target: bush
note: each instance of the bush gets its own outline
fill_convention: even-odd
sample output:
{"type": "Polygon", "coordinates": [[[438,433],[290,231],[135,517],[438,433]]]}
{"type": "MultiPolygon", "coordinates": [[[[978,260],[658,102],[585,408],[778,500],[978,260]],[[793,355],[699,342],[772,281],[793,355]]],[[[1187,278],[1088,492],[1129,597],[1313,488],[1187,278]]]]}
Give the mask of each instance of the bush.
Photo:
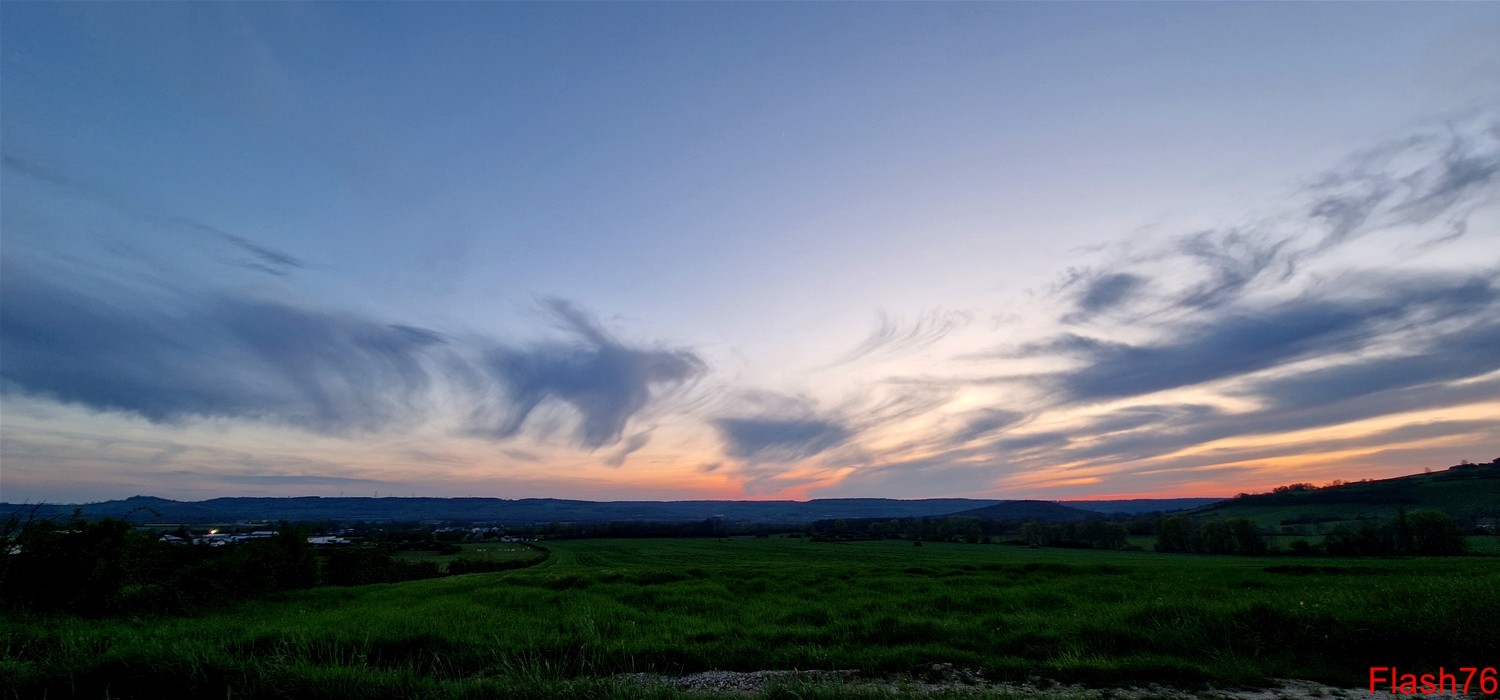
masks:
{"type": "Polygon", "coordinates": [[[29,522],[12,538],[4,542],[7,551],[0,577],[0,600],[6,607],[44,611],[69,611],[86,615],[97,615],[115,611],[127,577],[128,561],[143,544],[130,536],[130,523],[109,518],[91,523],[80,518],[62,526],[46,521],[29,522]]]}
{"type": "Polygon", "coordinates": [[[1405,521],[1410,533],[1410,549],[1412,553],[1423,555],[1452,555],[1463,554],[1466,550],[1466,543],[1455,520],[1441,512],[1429,510],[1416,510],[1406,515],[1405,521]]]}

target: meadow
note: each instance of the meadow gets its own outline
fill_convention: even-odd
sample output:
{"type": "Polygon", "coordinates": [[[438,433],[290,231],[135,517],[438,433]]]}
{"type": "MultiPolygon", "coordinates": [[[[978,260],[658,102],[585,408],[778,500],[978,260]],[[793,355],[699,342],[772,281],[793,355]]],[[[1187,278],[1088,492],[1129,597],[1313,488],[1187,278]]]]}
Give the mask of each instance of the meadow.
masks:
{"type": "MultiPolygon", "coordinates": [[[[992,679],[1040,679],[1099,685],[1157,682],[1188,686],[1262,683],[1272,678],[1303,678],[1347,688],[1362,687],[1372,664],[1420,669],[1495,664],[1500,660],[1500,567],[1493,557],[1359,559],[1214,556],[891,541],[829,543],[773,538],[554,541],[548,559],[528,569],[394,584],[316,588],[196,616],[90,620],[61,616],[6,616],[0,624],[0,684],[13,697],[394,697],[679,697],[679,691],[618,683],[615,674],[642,672],[677,674],[706,670],[853,669],[870,676],[919,674],[934,664],[952,664],[992,679]]],[[[763,693],[770,697],[876,697],[871,690],[777,686],[763,693]]]]}
{"type": "Polygon", "coordinates": [[[399,551],[394,556],[397,560],[409,562],[431,562],[437,565],[440,571],[447,572],[449,564],[458,558],[486,562],[511,562],[540,560],[545,557],[544,552],[522,543],[497,542],[466,543],[455,545],[461,550],[457,553],[445,554],[433,551],[399,551]]]}

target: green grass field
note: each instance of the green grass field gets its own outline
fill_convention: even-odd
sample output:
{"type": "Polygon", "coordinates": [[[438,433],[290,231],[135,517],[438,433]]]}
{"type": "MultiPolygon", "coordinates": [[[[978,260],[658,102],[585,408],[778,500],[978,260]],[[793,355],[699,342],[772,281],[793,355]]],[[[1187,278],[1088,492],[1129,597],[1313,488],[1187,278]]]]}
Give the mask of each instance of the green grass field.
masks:
{"type": "Polygon", "coordinates": [[[673,674],[712,669],[856,669],[872,675],[912,673],[937,662],[976,669],[995,679],[1043,678],[1081,683],[1257,683],[1269,678],[1302,678],[1359,688],[1371,664],[1427,668],[1493,664],[1500,659],[1500,563],[1492,558],[1318,559],[1228,557],[928,543],[920,548],[904,541],[833,544],[781,538],[722,540],[580,540],[547,543],[551,558],[529,569],[395,584],[316,589],[195,617],[143,619],[4,618],[0,684],[16,697],[675,697],[675,691],[623,686],[608,679],[614,673],[653,671],[673,674]]]}
{"type": "Polygon", "coordinates": [[[436,563],[441,571],[446,572],[450,562],[460,557],[485,561],[525,561],[544,558],[544,553],[525,544],[519,543],[485,542],[487,543],[468,543],[457,545],[463,550],[459,553],[446,555],[428,551],[404,551],[396,554],[394,558],[405,561],[428,561],[436,563]]]}
{"type": "Polygon", "coordinates": [[[1480,554],[1494,556],[1500,556],[1500,536],[1472,536],[1465,538],[1469,552],[1476,554],[1480,554]]]}

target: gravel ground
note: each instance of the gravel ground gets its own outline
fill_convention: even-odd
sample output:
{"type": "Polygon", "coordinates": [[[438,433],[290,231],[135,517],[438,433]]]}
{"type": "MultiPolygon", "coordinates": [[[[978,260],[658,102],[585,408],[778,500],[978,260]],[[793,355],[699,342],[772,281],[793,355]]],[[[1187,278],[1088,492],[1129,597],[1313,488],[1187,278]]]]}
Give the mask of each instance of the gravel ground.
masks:
{"type": "MultiPolygon", "coordinates": [[[[953,695],[981,697],[1037,698],[1048,700],[1392,700],[1409,697],[1378,690],[1372,694],[1367,688],[1338,688],[1301,680],[1278,680],[1272,687],[1261,689],[1201,689],[1187,690],[1157,685],[1099,688],[1050,683],[1039,680],[1021,683],[989,682],[976,672],[954,667],[950,664],[937,664],[920,677],[870,678],[852,670],[762,671],[746,672],[710,671],[678,676],[644,673],[617,675],[616,679],[622,682],[651,686],[664,685],[689,693],[754,694],[776,683],[828,684],[864,690],[885,690],[896,696],[953,695]]],[[[1425,696],[1440,697],[1448,700],[1479,699],[1481,695],[1451,695],[1425,696]]]]}

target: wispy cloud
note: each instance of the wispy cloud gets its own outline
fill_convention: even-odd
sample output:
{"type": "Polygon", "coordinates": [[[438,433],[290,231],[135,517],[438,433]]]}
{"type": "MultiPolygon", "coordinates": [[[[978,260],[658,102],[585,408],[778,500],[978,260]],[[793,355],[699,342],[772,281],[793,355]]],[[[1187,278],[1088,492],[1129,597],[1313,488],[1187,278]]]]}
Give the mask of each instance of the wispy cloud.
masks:
{"type": "Polygon", "coordinates": [[[1259,294],[1279,290],[1304,279],[1303,270],[1311,263],[1369,235],[1402,227],[1442,222],[1448,231],[1419,245],[1427,250],[1463,238],[1475,212],[1500,200],[1500,119],[1489,113],[1477,113],[1424,126],[1357,153],[1293,191],[1282,206],[1237,222],[1173,237],[1154,246],[1133,240],[1113,248],[1114,262],[1088,268],[1067,270],[1057,288],[1071,305],[1061,316],[1064,322],[1077,323],[1132,301],[1146,307],[1149,316],[1148,291],[1158,312],[1212,312],[1233,307],[1259,294]]]}
{"type": "Polygon", "coordinates": [[[1128,272],[1099,273],[1092,271],[1075,271],[1070,272],[1069,278],[1060,286],[1064,289],[1076,288],[1073,311],[1062,318],[1065,323],[1074,323],[1085,320],[1093,316],[1126,306],[1149,286],[1149,279],[1137,274],[1128,272]]]}
{"type": "Polygon", "coordinates": [[[19,391],[98,409],[130,412],[154,421],[178,421],[195,417],[222,417],[264,420],[334,433],[381,428],[414,416],[416,402],[431,380],[426,356],[445,341],[430,331],[376,322],[357,316],[211,292],[194,299],[136,297],[128,291],[68,287],[7,261],[0,284],[0,344],[5,360],[0,369],[7,391],[19,391]]]}
{"type": "Polygon", "coordinates": [[[606,459],[606,464],[616,468],[623,466],[630,455],[644,448],[650,442],[651,434],[648,430],[631,435],[625,439],[621,445],[606,459]]]}
{"type": "Polygon", "coordinates": [[[1455,316],[1471,316],[1488,313],[1500,298],[1490,278],[1453,279],[1430,277],[1411,279],[1397,277],[1384,280],[1385,286],[1364,296],[1340,295],[1324,299],[1306,297],[1257,310],[1249,310],[1171,328],[1167,339],[1147,344],[1128,344],[1067,335],[1033,349],[1067,353],[1083,360],[1082,366],[1044,380],[1067,402],[1123,398],[1237,377],[1301,359],[1355,350],[1406,322],[1430,322],[1455,316]]]}
{"type": "MultiPolygon", "coordinates": [[[[977,376],[963,376],[977,365],[923,367],[927,377],[878,380],[809,394],[756,392],[725,382],[721,393],[691,392],[710,368],[691,348],[623,341],[582,306],[557,298],[539,302],[555,333],[533,341],[436,331],[278,296],[193,284],[162,285],[37,266],[24,254],[0,260],[0,376],[4,391],[174,424],[210,418],[266,423],[339,436],[447,421],[462,434],[499,442],[522,436],[602,451],[602,463],[619,468],[650,443],[662,407],[697,398],[704,446],[717,445],[724,459],[701,470],[738,480],[748,492],[839,485],[839,494],[968,493],[1013,484],[1072,484],[1135,477],[1138,491],[1184,477],[1248,472],[1240,462],[1271,458],[1291,448],[1252,445],[1254,438],[1485,401],[1500,394],[1499,259],[1473,259],[1464,267],[1423,268],[1353,254],[1355,242],[1396,226],[1433,224],[1402,244],[1406,250],[1436,251],[1459,240],[1492,235],[1474,214],[1500,190],[1500,130],[1429,130],[1370,151],[1305,185],[1280,212],[1111,252],[1112,262],[1067,270],[1042,312],[1068,324],[969,358],[985,364],[977,376]]],[[[197,231],[232,250],[240,264],[280,276],[305,266],[294,256],[191,220],[155,212],[27,160],[6,155],[7,172],[87,196],[178,230],[197,231]]],[[[906,320],[882,313],[875,328],[834,364],[894,359],[929,348],[969,326],[972,314],[934,310],[906,320]]],[[[1404,441],[1486,433],[1471,421],[1441,421],[1373,431],[1364,444],[1400,449],[1404,441]]],[[[221,478],[246,484],[328,486],[384,482],[282,468],[221,478]]],[[[495,451],[517,462],[546,463],[544,455],[501,444],[495,451]]]]}
{"type": "MultiPolygon", "coordinates": [[[[1122,408],[1089,420],[1066,434],[1071,440],[1050,445],[1042,452],[1021,455],[1010,449],[1018,443],[1002,441],[993,445],[1014,462],[1040,469],[1061,463],[1127,477],[1131,470],[1163,468],[1174,464],[1205,466],[1237,461],[1354,448],[1362,445],[1372,448],[1381,444],[1419,438],[1416,430],[1388,430],[1348,437],[1341,442],[1320,438],[1314,446],[1300,441],[1263,442],[1253,438],[1342,425],[1372,419],[1490,401],[1500,394],[1500,379],[1485,377],[1496,369],[1494,361],[1440,374],[1370,385],[1336,382],[1290,398],[1279,393],[1324,371],[1317,370],[1250,382],[1243,390],[1245,396],[1261,398],[1265,403],[1254,409],[1236,411],[1196,404],[1151,404],[1122,408]],[[1228,438],[1251,439],[1247,445],[1231,453],[1222,451],[1168,459],[1172,455],[1228,438]]],[[[1453,422],[1453,434],[1471,430],[1470,421],[1453,422]]],[[[1389,360],[1372,360],[1366,367],[1379,372],[1389,360]]],[[[1451,359],[1463,362],[1465,358],[1437,356],[1433,362],[1451,359]]],[[[967,453],[950,456],[964,459],[967,453]]]]}
{"type": "Polygon", "coordinates": [[[1428,342],[1399,355],[1356,358],[1330,366],[1287,374],[1251,384],[1246,391],[1277,411],[1325,405],[1403,388],[1482,377],[1500,368],[1500,323],[1481,323],[1453,332],[1438,334],[1428,342]]]}
{"type": "MultiPolygon", "coordinates": [[[[1500,199],[1496,165],[1500,122],[1487,118],[1426,129],[1356,156],[1295,191],[1284,208],[1231,224],[1168,238],[1155,245],[1135,241],[1101,253],[1115,261],[1069,269],[1047,299],[1059,303],[1059,320],[1085,328],[971,354],[967,366],[988,365],[992,371],[968,376],[935,374],[909,381],[919,386],[963,386],[998,397],[991,408],[960,414],[961,425],[945,434],[866,454],[839,486],[854,489],[920,482],[897,473],[907,468],[951,484],[991,483],[1016,488],[1086,484],[1099,487],[1112,479],[1140,479],[1138,489],[1255,470],[1233,462],[1275,457],[1268,436],[1339,426],[1494,399],[1500,332],[1494,321],[1500,305],[1500,259],[1479,257],[1465,267],[1426,267],[1343,249],[1358,239],[1432,224],[1446,231],[1415,245],[1390,238],[1407,251],[1433,251],[1473,234],[1493,237],[1493,230],[1477,230],[1477,215],[1500,199]],[[1179,389],[1216,400],[1180,404],[1179,389]],[[1240,446],[1232,453],[1201,449],[1225,440],[1240,446]],[[1029,368],[1039,362],[1066,367],[1043,374],[1029,368]],[[1091,406],[1110,406],[1109,412],[1082,419],[1091,406]],[[1030,429],[1057,422],[1066,429],[1030,429]]],[[[1428,436],[1472,434],[1471,424],[1367,432],[1371,449],[1428,436]]]]}
{"type": "MultiPolygon", "coordinates": [[[[318,475],[239,475],[213,474],[212,479],[218,481],[241,485],[274,487],[285,486],[308,487],[358,487],[362,488],[399,486],[390,482],[372,479],[318,475]]],[[[189,474],[196,478],[202,478],[203,474],[189,474]]]]}
{"type": "Polygon", "coordinates": [[[100,410],[130,413],[158,422],[179,422],[200,418],[229,418],[271,423],[332,434],[410,427],[434,417],[433,390],[441,384],[447,396],[474,399],[469,433],[497,440],[516,435],[537,405],[554,400],[577,410],[576,444],[592,448],[618,442],[628,420],[650,402],[656,387],[680,384],[701,375],[706,365],[688,350],[636,349],[615,340],[584,311],[565,301],[548,301],[548,308],[572,330],[576,340],[515,347],[491,339],[455,338],[417,327],[385,322],[354,314],[205,289],[187,295],[152,293],[84,278],[40,274],[7,257],[0,281],[0,348],[4,389],[100,410]]]}
{"type": "Polygon", "coordinates": [[[1008,410],[990,408],[976,411],[967,416],[964,425],[947,438],[947,443],[954,446],[963,445],[1022,423],[1028,417],[1024,413],[1008,410]]]}
{"type": "Polygon", "coordinates": [[[46,183],[156,225],[181,232],[202,235],[227,245],[238,256],[229,259],[232,264],[278,276],[286,276],[292,271],[308,267],[303,261],[288,253],[253,241],[248,238],[192,218],[169,212],[135,201],[106,187],[49,167],[19,156],[3,154],[3,165],[6,170],[39,182],[46,183]]]}
{"type": "Polygon", "coordinates": [[[493,438],[507,438],[520,431],[533,411],[546,401],[558,401],[572,407],[581,416],[575,434],[578,445],[594,448],[619,441],[628,420],[651,400],[654,390],[682,385],[704,374],[707,365],[694,353],[684,349],[642,349],[629,347],[613,338],[589,315],[570,302],[549,299],[545,306],[575,339],[571,342],[540,343],[522,348],[498,345],[487,347],[473,367],[482,381],[478,386],[479,407],[471,416],[467,427],[472,434],[493,438]]]}
{"type": "Polygon", "coordinates": [[[1024,468],[996,458],[980,463],[958,461],[944,456],[933,458],[892,459],[865,466],[851,473],[836,484],[816,489],[812,496],[819,497],[899,497],[904,494],[920,494],[927,496],[980,497],[996,488],[996,483],[1007,475],[1024,468]]]}
{"type": "Polygon", "coordinates": [[[794,462],[812,457],[844,443],[853,435],[848,428],[835,422],[812,417],[795,418],[754,417],[750,418],[719,418],[712,421],[723,439],[725,453],[732,458],[748,461],[794,462]]]}
{"type": "Polygon", "coordinates": [[[846,364],[874,356],[898,356],[928,347],[968,325],[974,318],[971,313],[960,311],[929,310],[921,314],[909,323],[882,312],[875,330],[855,347],[837,359],[834,364],[846,364]]]}
{"type": "Polygon", "coordinates": [[[1370,231],[1389,226],[1428,222],[1444,216],[1462,222],[1474,205],[1494,201],[1500,169],[1500,123],[1483,116],[1440,124],[1371,148],[1350,159],[1341,170],[1328,173],[1314,181],[1307,190],[1313,201],[1309,208],[1310,217],[1326,226],[1326,233],[1313,250],[1321,251],[1344,243],[1370,231]]]}
{"type": "Polygon", "coordinates": [[[1290,241],[1263,232],[1229,229],[1204,231],[1179,239],[1175,244],[1175,251],[1207,274],[1206,278],[1190,287],[1178,297],[1177,304],[1196,309],[1211,309],[1231,302],[1239,298],[1249,286],[1269,271],[1277,271],[1281,280],[1287,279],[1294,271],[1293,260],[1283,254],[1290,241]]]}

